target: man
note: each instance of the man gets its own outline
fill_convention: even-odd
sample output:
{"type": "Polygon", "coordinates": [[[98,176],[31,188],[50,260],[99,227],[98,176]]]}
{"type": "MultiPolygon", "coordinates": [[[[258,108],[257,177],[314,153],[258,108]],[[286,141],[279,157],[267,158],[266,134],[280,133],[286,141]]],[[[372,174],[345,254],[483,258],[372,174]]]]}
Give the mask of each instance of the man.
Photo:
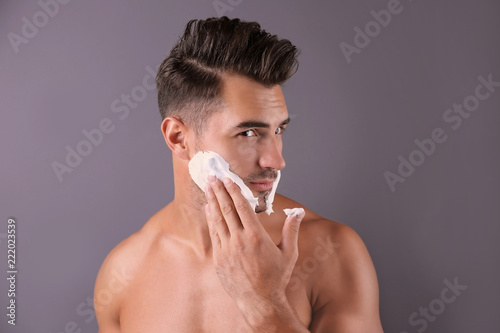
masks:
{"type": "Polygon", "coordinates": [[[323,218],[289,198],[276,194],[271,215],[265,214],[267,197],[279,170],[285,167],[282,151],[282,134],[290,120],[280,85],[296,71],[298,50],[288,40],[280,39],[262,30],[259,24],[223,17],[190,21],[183,35],[159,68],[157,78],[159,107],[163,120],[161,128],[166,143],[172,152],[175,189],[175,199],[158,212],[137,232],[118,245],[106,258],[97,277],[95,289],[95,307],[101,333],[130,332],[304,332],[380,333],[378,285],[374,268],[368,252],[359,236],[347,226],[323,218]],[[214,151],[222,156],[258,199],[258,205],[254,211],[235,183],[212,178],[203,192],[193,181],[188,170],[188,162],[198,151],[214,151]],[[283,208],[303,207],[306,213],[286,218],[283,208]]]}

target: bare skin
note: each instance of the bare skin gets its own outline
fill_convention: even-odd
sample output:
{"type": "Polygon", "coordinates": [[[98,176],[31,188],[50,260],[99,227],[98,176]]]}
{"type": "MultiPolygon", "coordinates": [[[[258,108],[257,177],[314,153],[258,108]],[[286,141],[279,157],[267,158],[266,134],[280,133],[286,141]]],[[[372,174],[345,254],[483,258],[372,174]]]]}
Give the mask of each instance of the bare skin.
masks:
{"type": "Polygon", "coordinates": [[[139,231],[122,242],[107,256],[98,274],[95,289],[95,307],[101,333],[158,332],[351,332],[380,333],[378,283],[371,259],[362,240],[351,228],[319,216],[302,205],[282,195],[276,194],[271,215],[264,213],[255,214],[234,183],[225,186],[219,179],[211,183],[205,193],[194,184],[188,172],[188,162],[199,149],[217,151],[259,199],[258,213],[265,210],[265,197],[269,192],[252,183],[274,180],[277,171],[285,167],[282,151],[282,132],[290,119],[280,86],[267,88],[247,78],[233,75],[225,77],[223,93],[225,107],[210,118],[202,137],[197,137],[191,128],[174,117],[166,118],[161,125],[165,140],[172,153],[174,167],[175,199],[154,215],[139,231]],[[294,218],[286,218],[283,208],[303,207],[306,213],[301,222],[294,218]],[[255,123],[236,126],[249,121],[255,123]]]}

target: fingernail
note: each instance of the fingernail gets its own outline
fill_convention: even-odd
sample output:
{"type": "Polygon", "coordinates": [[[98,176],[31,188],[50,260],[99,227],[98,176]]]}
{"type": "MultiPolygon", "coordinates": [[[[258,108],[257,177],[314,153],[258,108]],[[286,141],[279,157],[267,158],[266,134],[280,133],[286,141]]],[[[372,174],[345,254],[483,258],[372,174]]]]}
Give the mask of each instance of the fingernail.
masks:
{"type": "Polygon", "coordinates": [[[205,192],[209,194],[213,193],[213,190],[211,186],[209,185],[211,184],[207,184],[205,188],[205,192]]]}
{"type": "Polygon", "coordinates": [[[215,175],[210,175],[208,176],[208,180],[210,183],[214,183],[216,179],[215,175]]]}
{"type": "Polygon", "coordinates": [[[299,222],[301,222],[305,215],[304,213],[300,213],[300,214],[295,215],[295,219],[299,222]]]}
{"type": "Polygon", "coordinates": [[[227,186],[231,185],[232,181],[229,177],[225,177],[223,181],[226,186],[227,186]]]}

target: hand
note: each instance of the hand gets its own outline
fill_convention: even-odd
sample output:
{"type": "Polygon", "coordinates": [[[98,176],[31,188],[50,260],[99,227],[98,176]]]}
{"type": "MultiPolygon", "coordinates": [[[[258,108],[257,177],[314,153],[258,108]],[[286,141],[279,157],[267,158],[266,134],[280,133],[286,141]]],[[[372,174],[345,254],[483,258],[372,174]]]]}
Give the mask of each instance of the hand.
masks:
{"type": "Polygon", "coordinates": [[[300,221],[304,216],[287,218],[284,224],[281,243],[276,245],[261,224],[250,204],[243,196],[238,185],[226,177],[224,184],[212,175],[205,190],[208,203],[205,207],[206,217],[213,248],[213,256],[216,272],[223,287],[236,302],[245,317],[249,322],[273,314],[273,309],[287,302],[285,290],[288,284],[298,256],[298,248],[297,244],[300,221]]]}

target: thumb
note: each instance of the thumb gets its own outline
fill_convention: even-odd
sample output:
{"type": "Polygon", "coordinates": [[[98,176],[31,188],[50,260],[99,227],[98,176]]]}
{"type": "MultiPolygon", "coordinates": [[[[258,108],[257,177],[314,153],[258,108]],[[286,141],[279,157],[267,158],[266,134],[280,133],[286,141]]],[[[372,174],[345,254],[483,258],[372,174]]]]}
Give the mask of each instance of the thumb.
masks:
{"type": "Polygon", "coordinates": [[[303,208],[295,208],[293,209],[286,209],[284,210],[287,215],[287,219],[285,221],[282,232],[282,239],[280,243],[280,248],[285,252],[289,254],[293,254],[297,249],[298,236],[301,222],[305,215],[305,212],[303,208]]]}

